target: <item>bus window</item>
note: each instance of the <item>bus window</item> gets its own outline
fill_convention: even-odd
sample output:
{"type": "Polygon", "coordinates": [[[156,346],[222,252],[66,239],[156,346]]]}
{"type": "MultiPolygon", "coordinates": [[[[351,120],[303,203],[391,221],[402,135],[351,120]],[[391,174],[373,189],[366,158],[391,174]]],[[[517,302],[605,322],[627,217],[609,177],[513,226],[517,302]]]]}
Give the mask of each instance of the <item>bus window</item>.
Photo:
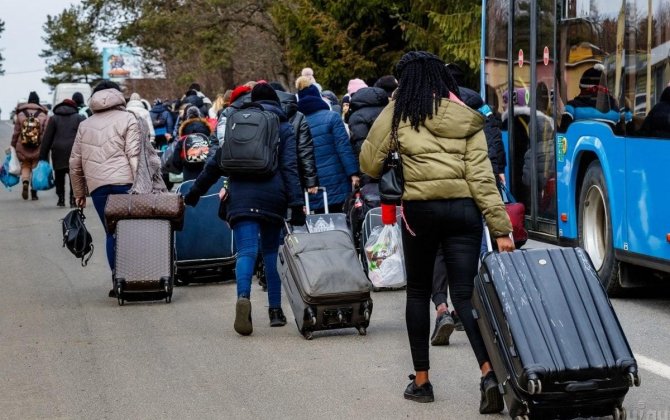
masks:
{"type": "Polygon", "coordinates": [[[625,100],[634,104],[632,122],[627,125],[627,136],[634,136],[664,138],[670,138],[670,28],[667,24],[670,20],[670,0],[653,0],[651,14],[647,9],[647,2],[635,4],[636,12],[631,15],[626,23],[627,49],[627,64],[625,70],[626,75],[625,100]],[[646,42],[650,39],[651,43],[646,42]]]}
{"type": "Polygon", "coordinates": [[[487,32],[485,72],[486,72],[486,103],[488,103],[498,116],[504,112],[503,105],[503,94],[507,89],[508,82],[507,63],[507,52],[508,8],[508,4],[506,0],[492,0],[487,2],[487,21],[486,28],[487,32]]]}
{"type": "Polygon", "coordinates": [[[582,0],[577,3],[574,13],[574,18],[562,21],[559,30],[559,48],[562,59],[560,73],[564,77],[559,82],[560,104],[564,104],[560,117],[559,131],[565,132],[571,123],[578,120],[595,120],[607,123],[616,132],[622,132],[620,111],[617,101],[617,87],[620,91],[620,83],[617,83],[616,68],[617,35],[618,23],[622,4],[621,0],[582,0]]]}

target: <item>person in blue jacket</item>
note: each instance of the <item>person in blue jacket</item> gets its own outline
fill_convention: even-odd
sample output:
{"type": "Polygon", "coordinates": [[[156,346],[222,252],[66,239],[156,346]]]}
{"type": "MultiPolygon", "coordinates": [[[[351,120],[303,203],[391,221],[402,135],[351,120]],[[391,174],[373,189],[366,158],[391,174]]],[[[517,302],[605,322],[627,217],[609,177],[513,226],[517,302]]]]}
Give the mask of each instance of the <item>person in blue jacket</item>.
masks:
{"type": "MultiPolygon", "coordinates": [[[[305,225],[304,203],[297,166],[295,135],[280,104],[276,92],[267,83],[260,83],[254,87],[251,93],[252,102],[244,107],[256,106],[277,114],[280,120],[280,143],[278,153],[279,165],[277,171],[268,179],[253,179],[230,176],[225,198],[226,219],[233,229],[237,248],[236,275],[238,296],[234,326],[235,331],[241,335],[250,335],[253,331],[250,296],[253,271],[259,248],[259,233],[261,237],[261,244],[267,279],[268,291],[270,326],[275,327],[286,325],[286,320],[281,305],[281,285],[277,267],[277,258],[282,228],[288,208],[292,209],[290,223],[294,225],[305,225]]],[[[184,199],[185,203],[192,206],[196,205],[199,199],[220,177],[225,175],[219,167],[221,148],[210,158],[184,199]]]]}
{"type": "MultiPolygon", "coordinates": [[[[329,212],[334,213],[342,213],[344,203],[352,189],[352,186],[359,185],[359,171],[358,160],[353,151],[345,126],[339,114],[330,110],[329,105],[322,99],[321,94],[315,85],[310,84],[298,91],[298,110],[305,115],[312,135],[317,173],[318,178],[321,186],[326,188],[328,196],[329,212]]],[[[320,211],[324,210],[324,202],[321,195],[309,197],[311,210],[320,211]]]]}

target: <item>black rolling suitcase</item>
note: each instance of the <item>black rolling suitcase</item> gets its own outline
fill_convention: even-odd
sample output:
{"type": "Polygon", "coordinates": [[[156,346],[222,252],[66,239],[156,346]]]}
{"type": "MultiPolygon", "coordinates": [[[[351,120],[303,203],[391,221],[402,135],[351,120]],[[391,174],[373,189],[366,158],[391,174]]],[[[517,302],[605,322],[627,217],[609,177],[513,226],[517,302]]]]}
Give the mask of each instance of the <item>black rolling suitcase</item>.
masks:
{"type": "Polygon", "coordinates": [[[290,303],[298,329],[307,340],[311,339],[313,331],[356,327],[360,335],[365,335],[369,322],[373,304],[370,295],[370,284],[359,262],[352,240],[348,233],[338,230],[311,233],[294,232],[287,226],[288,233],[279,249],[277,265],[284,291],[290,303]]]}
{"type": "Polygon", "coordinates": [[[510,416],[515,419],[553,419],[612,415],[616,420],[627,418],[622,404],[629,387],[640,384],[636,362],[615,313],[586,252],[579,248],[518,250],[510,253],[488,253],[484,258],[478,275],[475,280],[473,303],[476,318],[483,337],[510,416]]]}

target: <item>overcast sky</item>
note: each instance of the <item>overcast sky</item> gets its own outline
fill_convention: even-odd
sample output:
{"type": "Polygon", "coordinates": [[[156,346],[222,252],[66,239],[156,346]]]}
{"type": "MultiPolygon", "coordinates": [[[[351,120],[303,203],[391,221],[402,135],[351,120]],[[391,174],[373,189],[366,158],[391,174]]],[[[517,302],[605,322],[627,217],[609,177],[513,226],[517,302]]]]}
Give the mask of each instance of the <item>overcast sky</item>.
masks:
{"type": "Polygon", "coordinates": [[[26,1],[0,0],[0,17],[5,23],[5,30],[0,36],[0,47],[4,58],[3,67],[6,75],[0,77],[0,97],[1,119],[7,119],[11,110],[15,107],[18,100],[26,98],[31,90],[35,90],[40,97],[41,101],[51,102],[52,93],[47,85],[43,84],[41,80],[45,75],[45,61],[38,55],[46,46],[42,40],[43,32],[42,26],[46,21],[47,15],[57,15],[71,4],[78,4],[81,0],[32,0],[26,1]]]}

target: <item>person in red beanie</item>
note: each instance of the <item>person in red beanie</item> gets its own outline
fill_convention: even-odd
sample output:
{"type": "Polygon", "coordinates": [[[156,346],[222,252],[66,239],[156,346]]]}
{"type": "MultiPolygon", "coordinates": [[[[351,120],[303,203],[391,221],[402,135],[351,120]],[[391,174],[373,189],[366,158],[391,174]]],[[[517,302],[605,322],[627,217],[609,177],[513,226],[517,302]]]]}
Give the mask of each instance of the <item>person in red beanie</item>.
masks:
{"type": "MultiPolygon", "coordinates": [[[[40,149],[39,160],[48,160],[50,154],[52,164],[55,174],[55,182],[56,192],[58,197],[57,206],[61,207],[65,206],[65,175],[69,173],[69,159],[79,125],[86,117],[79,112],[76,102],[71,99],[66,99],[61,103],[56,105],[53,110],[53,115],[48,121],[40,149]]],[[[71,183],[70,181],[70,195],[69,201],[70,207],[75,207],[75,199],[71,183]]]]}

